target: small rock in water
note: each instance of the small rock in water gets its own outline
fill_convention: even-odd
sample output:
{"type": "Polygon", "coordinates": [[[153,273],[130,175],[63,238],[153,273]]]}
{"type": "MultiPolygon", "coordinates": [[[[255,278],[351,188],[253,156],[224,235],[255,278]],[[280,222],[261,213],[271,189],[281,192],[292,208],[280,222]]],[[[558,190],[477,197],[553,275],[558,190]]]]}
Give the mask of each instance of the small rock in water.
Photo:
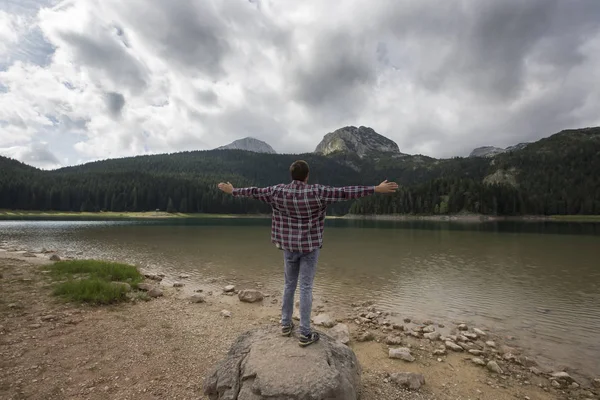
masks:
{"type": "Polygon", "coordinates": [[[400,359],[409,362],[414,362],[415,358],[411,355],[410,350],[411,349],[405,348],[391,348],[393,349],[389,349],[389,358],[396,359],[400,359]]]}
{"type": "Polygon", "coordinates": [[[411,319],[409,318],[405,318],[404,321],[404,323],[411,323],[411,319]]]}
{"type": "Polygon", "coordinates": [[[485,361],[480,358],[475,357],[471,359],[474,364],[482,366],[486,366],[486,365],[485,361]]]}
{"type": "Polygon", "coordinates": [[[320,314],[314,317],[314,324],[319,326],[323,326],[327,328],[330,328],[335,326],[336,325],[336,321],[327,314],[320,314]]]}
{"type": "Polygon", "coordinates": [[[335,339],[344,344],[348,344],[350,340],[350,335],[348,326],[344,324],[341,323],[336,325],[329,331],[330,336],[331,336],[335,339]]]}
{"type": "Polygon", "coordinates": [[[562,371],[558,372],[555,372],[551,374],[551,377],[554,379],[558,379],[567,381],[571,382],[575,380],[566,372],[562,371]]]}
{"type": "Polygon", "coordinates": [[[440,339],[441,338],[441,334],[438,332],[432,332],[430,333],[425,333],[424,336],[425,338],[430,340],[432,341],[436,341],[440,339]]]}
{"type": "Polygon", "coordinates": [[[188,274],[180,274],[179,277],[181,279],[186,279],[190,278],[190,275],[188,274]]]}
{"type": "Polygon", "coordinates": [[[482,330],[477,328],[473,328],[473,332],[478,335],[482,337],[484,337],[488,335],[482,330]]]}
{"type": "Polygon", "coordinates": [[[359,335],[358,334],[357,341],[360,342],[366,342],[375,340],[375,335],[371,332],[364,332],[359,335]]]}
{"type": "Polygon", "coordinates": [[[230,311],[226,310],[223,310],[219,313],[225,318],[229,318],[233,315],[232,314],[230,311]]]}
{"type": "Polygon", "coordinates": [[[425,379],[423,375],[419,373],[405,372],[395,373],[390,376],[390,380],[400,386],[405,387],[411,390],[419,390],[425,383],[425,379]]]}
{"type": "Polygon", "coordinates": [[[184,285],[183,283],[179,282],[174,282],[173,285],[173,287],[179,288],[177,287],[183,287],[184,285]]]}
{"type": "Polygon", "coordinates": [[[154,287],[148,291],[148,295],[153,298],[157,298],[163,296],[163,291],[160,289],[156,287],[154,287]]]}
{"type": "Polygon", "coordinates": [[[50,261],[54,261],[56,262],[61,261],[61,259],[58,255],[54,254],[53,255],[49,257],[50,261]]]}
{"type": "Polygon", "coordinates": [[[204,296],[200,294],[194,294],[196,295],[192,295],[190,298],[191,303],[205,303],[206,300],[204,296]]]}
{"type": "Polygon", "coordinates": [[[424,327],[422,330],[423,333],[430,333],[435,332],[435,327],[431,325],[424,327]]]}
{"type": "Polygon", "coordinates": [[[493,341],[488,341],[485,343],[488,347],[495,348],[496,348],[496,343],[493,341]]]}
{"type": "Polygon", "coordinates": [[[450,341],[446,341],[445,343],[445,347],[448,349],[458,352],[462,352],[464,349],[460,346],[450,341]]]}
{"type": "Polygon", "coordinates": [[[223,292],[228,293],[234,292],[235,288],[235,286],[233,285],[228,285],[224,287],[223,292]]]}
{"type": "Polygon", "coordinates": [[[490,361],[487,365],[488,370],[489,370],[492,372],[500,374],[503,374],[503,372],[498,363],[494,361],[490,361]]]}
{"type": "Polygon", "coordinates": [[[463,331],[468,331],[468,326],[465,324],[463,323],[458,325],[458,330],[463,331]]]}
{"type": "Polygon", "coordinates": [[[470,351],[469,349],[469,353],[476,356],[480,356],[484,354],[484,352],[480,350],[475,349],[471,349],[470,351]]]}
{"type": "Polygon", "coordinates": [[[387,337],[386,336],[385,343],[388,345],[403,345],[402,340],[400,337],[391,335],[387,337]]]}
{"type": "Polygon", "coordinates": [[[258,302],[263,300],[265,298],[264,297],[263,293],[257,290],[251,289],[245,289],[238,292],[238,299],[243,302],[252,303],[258,302]]]}

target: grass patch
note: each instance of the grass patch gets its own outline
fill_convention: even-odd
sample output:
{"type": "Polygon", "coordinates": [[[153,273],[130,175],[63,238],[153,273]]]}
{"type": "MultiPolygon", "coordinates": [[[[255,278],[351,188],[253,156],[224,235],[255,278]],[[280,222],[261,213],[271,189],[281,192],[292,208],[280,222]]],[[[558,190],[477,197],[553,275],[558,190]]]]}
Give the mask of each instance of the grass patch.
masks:
{"type": "Polygon", "coordinates": [[[83,302],[98,305],[112,304],[127,300],[127,291],[123,286],[115,285],[108,281],[96,278],[88,278],[90,279],[72,280],[58,284],[54,289],[53,294],[64,298],[70,301],[79,302],[83,302]]]}
{"type": "Polygon", "coordinates": [[[130,265],[110,262],[91,260],[73,260],[58,262],[47,267],[53,278],[61,281],[54,286],[53,294],[69,301],[87,303],[97,305],[113,304],[127,300],[128,285],[118,285],[111,282],[125,282],[135,289],[144,278],[135,267],[130,265]]]}

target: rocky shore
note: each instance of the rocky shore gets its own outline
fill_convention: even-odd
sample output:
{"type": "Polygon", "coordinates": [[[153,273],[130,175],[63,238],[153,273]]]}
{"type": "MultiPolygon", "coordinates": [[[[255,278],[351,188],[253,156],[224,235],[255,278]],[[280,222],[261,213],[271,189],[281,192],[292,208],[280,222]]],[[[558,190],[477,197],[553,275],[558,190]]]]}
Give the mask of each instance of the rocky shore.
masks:
{"type": "MultiPolygon", "coordinates": [[[[0,242],[0,398],[62,399],[67,398],[111,399],[203,398],[205,382],[239,337],[250,329],[275,330],[279,322],[278,298],[257,288],[236,287],[228,282],[215,282],[221,285],[219,290],[205,290],[186,275],[166,276],[159,271],[143,271],[146,281],[139,286],[147,295],[147,302],[132,294],[130,302],[118,306],[94,307],[64,303],[51,296],[51,282],[41,267],[62,257],[53,251],[11,248],[0,242]]],[[[491,332],[461,321],[415,321],[404,316],[379,310],[376,304],[367,301],[354,304],[350,315],[334,315],[328,304],[317,304],[313,319],[317,328],[353,351],[362,369],[361,399],[600,399],[600,380],[596,377],[574,375],[569,369],[549,370],[540,365],[523,350],[491,332]]]]}

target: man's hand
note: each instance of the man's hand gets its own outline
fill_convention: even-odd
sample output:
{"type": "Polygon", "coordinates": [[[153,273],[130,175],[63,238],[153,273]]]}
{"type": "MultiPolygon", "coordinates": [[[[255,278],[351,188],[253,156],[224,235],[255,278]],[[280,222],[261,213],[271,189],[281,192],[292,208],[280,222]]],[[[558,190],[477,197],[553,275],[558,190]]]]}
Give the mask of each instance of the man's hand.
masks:
{"type": "Polygon", "coordinates": [[[232,194],[234,189],[233,185],[231,183],[227,182],[228,183],[220,183],[218,184],[218,188],[222,191],[228,194],[232,194]]]}
{"type": "Polygon", "coordinates": [[[397,188],[399,187],[397,183],[393,182],[389,182],[386,180],[379,185],[375,187],[375,191],[376,193],[387,194],[396,192],[397,188]]]}

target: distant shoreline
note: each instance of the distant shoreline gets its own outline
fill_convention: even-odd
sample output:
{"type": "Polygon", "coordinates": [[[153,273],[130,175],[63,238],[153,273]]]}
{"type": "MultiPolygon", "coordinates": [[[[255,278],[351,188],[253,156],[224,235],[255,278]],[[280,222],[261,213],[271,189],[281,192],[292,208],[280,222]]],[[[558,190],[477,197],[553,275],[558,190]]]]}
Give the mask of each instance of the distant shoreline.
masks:
{"type": "MultiPolygon", "coordinates": [[[[270,218],[271,214],[224,214],[202,213],[169,213],[161,211],[141,212],[72,212],[50,211],[24,211],[0,210],[0,220],[44,219],[53,220],[144,220],[185,219],[233,219],[237,218],[254,219],[263,219],[270,218]]],[[[430,215],[385,214],[381,215],[366,215],[348,214],[343,216],[327,216],[328,219],[393,221],[408,221],[469,222],[476,223],[506,221],[541,222],[600,222],[600,215],[565,215],[543,216],[530,215],[524,216],[498,216],[478,214],[430,215]]]]}

